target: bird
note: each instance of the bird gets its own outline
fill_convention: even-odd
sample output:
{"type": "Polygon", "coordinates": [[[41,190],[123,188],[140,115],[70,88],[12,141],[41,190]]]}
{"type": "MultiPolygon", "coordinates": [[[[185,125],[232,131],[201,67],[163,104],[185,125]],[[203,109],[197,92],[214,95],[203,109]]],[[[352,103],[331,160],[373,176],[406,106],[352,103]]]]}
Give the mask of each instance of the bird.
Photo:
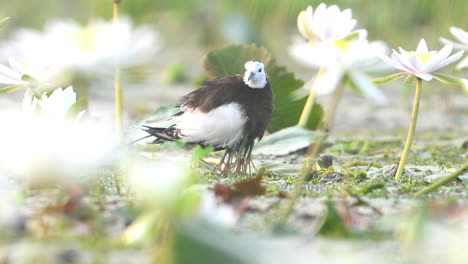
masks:
{"type": "Polygon", "coordinates": [[[180,110],[171,116],[172,124],[167,127],[158,127],[144,126],[143,130],[148,133],[147,137],[155,137],[151,143],[157,144],[181,139],[190,144],[195,144],[204,147],[212,146],[215,151],[225,150],[224,154],[215,168],[223,173],[228,173],[232,172],[241,173],[251,172],[253,165],[251,155],[255,140],[261,140],[271,119],[274,107],[274,95],[263,63],[251,60],[244,63],[245,73],[219,77],[204,81],[200,88],[181,97],[177,106],[180,110]]]}

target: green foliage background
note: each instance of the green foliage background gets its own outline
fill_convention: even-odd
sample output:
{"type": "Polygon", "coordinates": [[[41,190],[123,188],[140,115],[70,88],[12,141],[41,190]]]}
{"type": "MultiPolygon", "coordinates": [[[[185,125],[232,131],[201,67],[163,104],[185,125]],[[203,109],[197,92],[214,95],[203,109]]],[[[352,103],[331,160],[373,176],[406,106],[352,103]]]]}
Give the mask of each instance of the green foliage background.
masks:
{"type": "MultiPolygon", "coordinates": [[[[257,43],[270,48],[267,44],[277,40],[286,40],[279,42],[286,44],[289,40],[289,35],[295,32],[295,22],[298,12],[308,5],[317,6],[322,1],[302,0],[285,0],[281,1],[267,0],[122,0],[122,10],[138,21],[166,27],[163,31],[171,32],[175,35],[194,38],[202,45],[220,45],[222,41],[219,37],[220,32],[218,27],[225,17],[235,12],[245,16],[256,30],[255,39],[257,43]]],[[[388,42],[390,46],[407,45],[414,45],[420,37],[425,37],[429,43],[438,41],[439,36],[448,36],[448,27],[454,25],[464,28],[468,27],[468,17],[465,13],[468,9],[468,1],[458,0],[437,1],[433,0],[414,0],[410,1],[400,0],[336,0],[323,2],[330,4],[337,4],[342,8],[351,8],[360,28],[367,28],[371,39],[382,39],[388,42]]],[[[81,21],[85,21],[90,17],[110,17],[112,11],[110,7],[112,0],[82,0],[78,1],[50,0],[33,1],[17,0],[1,0],[0,5],[0,17],[11,16],[13,25],[41,28],[45,21],[51,17],[72,18],[81,21]]]]}

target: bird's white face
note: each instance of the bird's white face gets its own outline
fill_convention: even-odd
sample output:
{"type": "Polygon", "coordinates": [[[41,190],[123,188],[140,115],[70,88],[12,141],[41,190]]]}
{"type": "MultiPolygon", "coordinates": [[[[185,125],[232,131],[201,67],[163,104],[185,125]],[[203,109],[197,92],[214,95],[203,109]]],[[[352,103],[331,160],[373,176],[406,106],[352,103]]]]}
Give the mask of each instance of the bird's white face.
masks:
{"type": "Polygon", "coordinates": [[[245,67],[246,71],[243,78],[245,84],[249,86],[251,88],[265,88],[265,87],[267,83],[267,76],[265,72],[264,65],[263,63],[255,61],[249,61],[245,63],[245,67]]]}

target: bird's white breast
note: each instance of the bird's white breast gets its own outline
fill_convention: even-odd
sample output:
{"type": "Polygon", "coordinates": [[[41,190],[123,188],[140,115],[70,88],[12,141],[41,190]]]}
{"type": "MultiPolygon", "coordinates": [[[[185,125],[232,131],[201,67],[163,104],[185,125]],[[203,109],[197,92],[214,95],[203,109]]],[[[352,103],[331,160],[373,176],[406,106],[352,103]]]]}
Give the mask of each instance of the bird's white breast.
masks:
{"type": "Polygon", "coordinates": [[[230,103],[213,109],[207,113],[203,113],[197,109],[187,111],[181,115],[174,118],[176,124],[176,128],[180,129],[181,134],[183,138],[190,142],[203,142],[208,145],[213,145],[219,147],[232,147],[241,140],[244,126],[247,120],[244,112],[238,103],[230,103]]]}

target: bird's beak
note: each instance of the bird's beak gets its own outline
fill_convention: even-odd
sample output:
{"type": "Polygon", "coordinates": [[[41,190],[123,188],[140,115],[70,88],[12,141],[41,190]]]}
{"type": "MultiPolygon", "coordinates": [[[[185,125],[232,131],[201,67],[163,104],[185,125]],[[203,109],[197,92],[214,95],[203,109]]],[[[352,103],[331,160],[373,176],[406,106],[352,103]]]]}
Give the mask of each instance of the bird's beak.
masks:
{"type": "Polygon", "coordinates": [[[249,81],[255,76],[255,73],[253,72],[251,72],[248,78],[248,82],[249,81]]]}

